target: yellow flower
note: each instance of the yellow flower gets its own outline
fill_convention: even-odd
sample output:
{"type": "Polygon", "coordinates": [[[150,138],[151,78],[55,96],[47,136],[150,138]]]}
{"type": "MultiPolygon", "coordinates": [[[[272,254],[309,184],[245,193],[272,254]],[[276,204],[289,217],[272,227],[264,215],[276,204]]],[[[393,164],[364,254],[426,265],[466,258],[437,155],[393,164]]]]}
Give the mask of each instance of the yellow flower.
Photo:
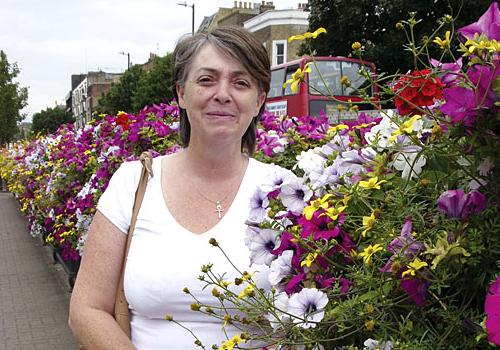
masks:
{"type": "Polygon", "coordinates": [[[384,180],[378,181],[378,177],[374,177],[372,178],[371,178],[367,181],[361,181],[359,182],[359,186],[365,189],[379,189],[381,188],[380,185],[381,184],[388,181],[384,180]]]}
{"type": "Polygon", "coordinates": [[[354,126],[354,129],[362,129],[367,128],[376,124],[375,122],[370,122],[372,123],[364,123],[354,126]]]}
{"type": "Polygon", "coordinates": [[[357,42],[352,43],[351,47],[353,48],[351,49],[355,51],[361,49],[362,46],[361,43],[356,41],[357,42]]]}
{"type": "Polygon", "coordinates": [[[374,210],[371,214],[370,216],[363,216],[363,226],[364,230],[362,232],[362,236],[365,237],[367,232],[372,229],[376,221],[378,211],[374,210]]]}
{"type": "Polygon", "coordinates": [[[311,220],[311,219],[313,215],[317,210],[321,208],[326,209],[328,208],[328,199],[333,196],[331,195],[333,194],[327,194],[322,197],[322,198],[312,201],[309,206],[308,206],[303,209],[303,213],[305,217],[307,220],[311,220]]]}
{"type": "Polygon", "coordinates": [[[241,335],[236,334],[232,339],[231,339],[227,341],[223,342],[222,346],[218,348],[220,349],[218,350],[231,350],[240,343],[242,342],[246,342],[246,339],[242,338],[241,335]]]}
{"type": "Polygon", "coordinates": [[[408,265],[407,266],[408,270],[404,271],[402,274],[402,276],[403,278],[409,275],[414,276],[415,276],[416,271],[417,271],[424,267],[428,266],[429,265],[425,262],[423,262],[417,257],[415,260],[408,265]]]}
{"type": "Polygon", "coordinates": [[[306,257],[301,263],[302,268],[304,266],[311,267],[312,264],[316,259],[318,255],[318,252],[313,252],[315,253],[309,253],[306,257]]]}
{"type": "Polygon", "coordinates": [[[338,216],[348,207],[344,206],[341,206],[337,207],[333,206],[326,209],[326,213],[321,214],[320,216],[325,215],[329,216],[332,220],[337,220],[338,216]]]}
{"type": "Polygon", "coordinates": [[[304,81],[305,77],[305,73],[309,73],[311,72],[311,68],[309,67],[312,62],[310,62],[305,65],[303,71],[299,68],[292,74],[292,78],[287,80],[283,85],[283,87],[286,87],[286,85],[290,84],[291,89],[294,94],[298,91],[298,84],[303,81],[304,81]]]}
{"type": "Polygon", "coordinates": [[[395,141],[397,135],[406,134],[411,134],[413,131],[413,127],[415,122],[421,119],[421,115],[414,115],[409,119],[402,123],[398,129],[391,133],[391,135],[389,139],[392,143],[393,142],[395,141]]]}
{"type": "Polygon", "coordinates": [[[367,331],[373,331],[375,327],[375,322],[372,320],[370,320],[365,322],[365,327],[367,331]]]}
{"type": "Polygon", "coordinates": [[[350,86],[350,81],[348,77],[344,75],[343,75],[340,80],[341,85],[346,86],[350,86]]]}
{"type": "Polygon", "coordinates": [[[325,30],[322,26],[312,33],[308,32],[300,35],[294,35],[289,37],[288,39],[288,43],[291,43],[292,41],[299,40],[303,40],[313,38],[313,39],[317,38],[318,35],[322,33],[326,33],[326,28],[325,30]]]}
{"type": "Polygon", "coordinates": [[[254,286],[249,284],[238,296],[239,299],[249,296],[251,296],[250,297],[254,295],[254,286]]]}
{"type": "Polygon", "coordinates": [[[327,132],[328,134],[332,133],[336,133],[342,130],[344,130],[350,128],[346,125],[344,124],[337,124],[339,125],[331,126],[330,126],[327,132]]]}
{"type": "Polygon", "coordinates": [[[450,37],[451,33],[450,31],[446,31],[444,40],[438,37],[437,37],[432,41],[435,43],[442,49],[446,49],[450,47],[450,37]]]}
{"type": "Polygon", "coordinates": [[[376,245],[371,245],[364,249],[363,252],[359,253],[359,256],[363,258],[364,263],[369,266],[370,264],[371,266],[371,259],[375,252],[382,251],[383,249],[381,244],[374,244],[376,245]]]}

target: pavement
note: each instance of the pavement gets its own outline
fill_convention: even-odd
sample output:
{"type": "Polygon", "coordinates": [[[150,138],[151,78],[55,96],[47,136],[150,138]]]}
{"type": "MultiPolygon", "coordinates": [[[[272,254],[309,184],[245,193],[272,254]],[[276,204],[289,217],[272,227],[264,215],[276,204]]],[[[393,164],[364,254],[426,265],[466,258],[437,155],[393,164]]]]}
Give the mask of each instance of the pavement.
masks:
{"type": "Polygon", "coordinates": [[[27,230],[26,222],[19,210],[15,199],[12,194],[5,192],[0,192],[0,350],[70,350],[79,348],[67,324],[70,292],[67,276],[60,264],[55,264],[49,247],[43,245],[40,239],[32,237],[27,230]]]}

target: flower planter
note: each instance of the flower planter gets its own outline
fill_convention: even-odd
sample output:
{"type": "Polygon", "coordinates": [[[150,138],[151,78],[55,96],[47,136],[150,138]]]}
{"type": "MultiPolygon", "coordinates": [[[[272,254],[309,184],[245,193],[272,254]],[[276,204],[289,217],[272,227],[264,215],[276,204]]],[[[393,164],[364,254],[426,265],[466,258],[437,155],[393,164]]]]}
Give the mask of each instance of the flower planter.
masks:
{"type": "Polygon", "coordinates": [[[67,273],[68,277],[68,282],[71,289],[73,288],[76,278],[80,264],[80,261],[75,261],[71,260],[65,261],[60,254],[59,249],[55,248],[53,252],[53,256],[55,263],[60,263],[63,268],[63,270],[67,273]]]}

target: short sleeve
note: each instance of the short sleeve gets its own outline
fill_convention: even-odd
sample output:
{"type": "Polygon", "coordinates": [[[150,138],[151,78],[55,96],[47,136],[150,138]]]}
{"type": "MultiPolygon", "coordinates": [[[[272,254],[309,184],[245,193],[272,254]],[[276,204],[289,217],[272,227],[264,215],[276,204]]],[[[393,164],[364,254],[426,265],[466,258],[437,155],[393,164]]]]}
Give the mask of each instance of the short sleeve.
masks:
{"type": "Polygon", "coordinates": [[[98,201],[97,209],[112,223],[121,231],[126,234],[129,228],[136,191],[140,178],[142,167],[140,161],[132,161],[121,164],[111,178],[108,186],[98,201]]]}

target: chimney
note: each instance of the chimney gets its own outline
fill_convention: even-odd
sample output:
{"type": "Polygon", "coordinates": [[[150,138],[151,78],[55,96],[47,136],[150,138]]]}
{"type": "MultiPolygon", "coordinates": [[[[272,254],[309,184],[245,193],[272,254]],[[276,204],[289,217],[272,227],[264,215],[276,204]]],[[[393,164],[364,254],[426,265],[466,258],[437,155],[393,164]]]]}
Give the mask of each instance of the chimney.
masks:
{"type": "Polygon", "coordinates": [[[239,8],[242,8],[242,3],[243,2],[239,1],[239,8]]]}
{"type": "Polygon", "coordinates": [[[272,1],[269,1],[265,3],[266,2],[262,1],[262,5],[260,7],[259,13],[261,13],[265,12],[269,10],[274,10],[275,8],[272,1]]]}
{"type": "Polygon", "coordinates": [[[237,8],[237,1],[234,1],[234,8],[237,8]]]}

